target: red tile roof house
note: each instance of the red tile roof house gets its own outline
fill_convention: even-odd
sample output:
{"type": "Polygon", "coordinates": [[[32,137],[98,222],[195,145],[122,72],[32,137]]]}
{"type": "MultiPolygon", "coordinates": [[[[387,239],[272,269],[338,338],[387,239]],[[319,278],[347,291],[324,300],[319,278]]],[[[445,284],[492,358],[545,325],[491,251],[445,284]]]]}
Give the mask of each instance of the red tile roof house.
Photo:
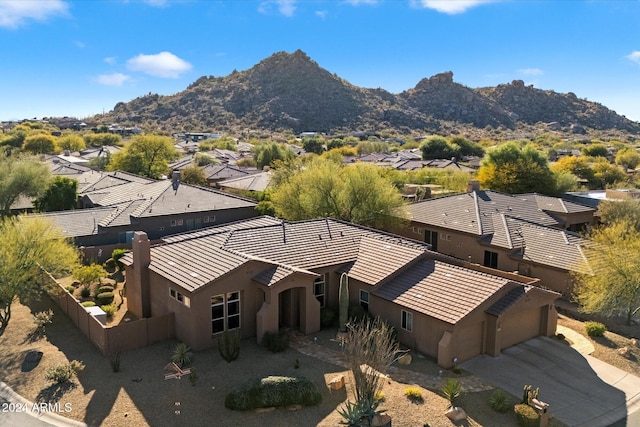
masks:
{"type": "Polygon", "coordinates": [[[555,333],[557,316],[553,303],[559,294],[533,286],[536,280],[478,266],[471,270],[466,263],[429,250],[426,244],[383,232],[331,219],[288,222],[269,217],[258,217],[220,226],[163,238],[163,243],[152,246],[144,232],[136,232],[133,239],[133,251],[121,259],[126,266],[128,310],[138,317],[147,318],[175,313],[175,336],[196,350],[213,347],[223,330],[240,330],[242,337],[256,337],[259,343],[264,333],[277,331],[283,327],[295,328],[308,335],[320,330],[321,307],[328,307],[338,312],[339,278],[344,271],[348,274],[350,303],[363,305],[370,313],[386,319],[396,330],[400,342],[437,360],[441,367],[452,367],[454,357],[460,362],[480,354],[498,355],[502,349],[539,335],[549,336],[555,333]]]}
{"type": "Polygon", "coordinates": [[[540,279],[540,285],[561,293],[570,298],[573,286],[572,272],[584,269],[587,263],[582,249],[589,241],[570,230],[579,230],[593,222],[595,209],[553,197],[531,194],[512,195],[488,190],[481,190],[470,188],[470,192],[425,200],[408,205],[405,209],[409,216],[410,222],[401,228],[390,230],[402,235],[429,243],[435,251],[489,267],[540,279]]]}

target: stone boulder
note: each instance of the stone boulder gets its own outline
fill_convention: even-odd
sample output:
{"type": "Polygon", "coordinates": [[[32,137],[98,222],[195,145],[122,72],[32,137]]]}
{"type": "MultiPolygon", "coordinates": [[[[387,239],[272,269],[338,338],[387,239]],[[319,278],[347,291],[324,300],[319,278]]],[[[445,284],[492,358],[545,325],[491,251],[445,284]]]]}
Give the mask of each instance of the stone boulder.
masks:
{"type": "Polygon", "coordinates": [[[341,389],[344,388],[345,384],[345,379],[343,375],[341,375],[331,379],[328,384],[328,388],[333,391],[336,391],[341,389]]]}
{"type": "Polygon", "coordinates": [[[466,420],[467,419],[467,415],[465,411],[461,408],[459,407],[455,407],[451,406],[445,413],[445,416],[454,422],[466,420]]]}

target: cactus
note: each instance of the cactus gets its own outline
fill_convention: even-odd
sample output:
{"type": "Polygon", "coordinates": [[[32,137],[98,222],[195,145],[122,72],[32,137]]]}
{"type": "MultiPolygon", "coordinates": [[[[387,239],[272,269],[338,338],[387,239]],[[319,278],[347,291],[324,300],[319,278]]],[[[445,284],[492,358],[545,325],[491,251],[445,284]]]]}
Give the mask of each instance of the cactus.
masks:
{"type": "Polygon", "coordinates": [[[348,285],[348,277],[346,273],[342,273],[340,278],[339,299],[339,315],[340,331],[345,333],[346,329],[346,325],[348,321],[349,296],[348,285]]]}

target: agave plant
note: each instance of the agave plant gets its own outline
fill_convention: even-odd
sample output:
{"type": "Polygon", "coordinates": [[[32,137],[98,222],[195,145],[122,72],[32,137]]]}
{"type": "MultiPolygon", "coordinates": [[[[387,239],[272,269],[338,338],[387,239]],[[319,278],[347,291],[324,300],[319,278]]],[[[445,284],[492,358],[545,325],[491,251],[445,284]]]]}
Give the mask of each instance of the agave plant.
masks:
{"type": "Polygon", "coordinates": [[[183,343],[179,343],[174,346],[172,352],[171,361],[177,364],[180,368],[187,366],[191,363],[192,359],[192,353],[190,347],[183,343]]]}

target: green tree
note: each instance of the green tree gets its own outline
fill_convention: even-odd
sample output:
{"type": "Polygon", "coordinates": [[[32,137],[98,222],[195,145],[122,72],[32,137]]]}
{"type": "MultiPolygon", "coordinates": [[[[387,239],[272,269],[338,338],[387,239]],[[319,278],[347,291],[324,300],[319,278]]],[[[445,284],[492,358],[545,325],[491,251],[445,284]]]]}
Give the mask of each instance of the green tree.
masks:
{"type": "Polygon", "coordinates": [[[87,146],[95,147],[99,147],[107,145],[113,146],[122,144],[122,140],[121,136],[117,134],[107,133],[97,133],[95,134],[86,134],[83,136],[87,146]]]}
{"type": "Polygon", "coordinates": [[[631,147],[627,147],[619,150],[616,155],[615,159],[615,163],[623,166],[628,169],[635,169],[640,163],[640,155],[636,149],[631,147]]]}
{"type": "Polygon", "coordinates": [[[121,170],[148,177],[157,179],[169,172],[168,162],[175,160],[180,156],[179,152],[175,149],[172,139],[168,137],[156,135],[147,134],[145,135],[136,135],[131,140],[121,151],[113,155],[109,166],[109,170],[121,170]]]}
{"type": "Polygon", "coordinates": [[[34,154],[53,154],[58,150],[56,137],[49,134],[40,133],[40,134],[31,135],[26,137],[23,144],[22,149],[26,151],[30,152],[34,154]]]}
{"type": "Polygon", "coordinates": [[[204,172],[201,168],[196,165],[192,165],[186,167],[181,170],[182,182],[189,184],[196,185],[206,186],[208,181],[204,172]]]}
{"type": "Polygon", "coordinates": [[[609,226],[621,222],[623,222],[629,226],[640,232],[640,204],[639,200],[629,199],[623,200],[604,200],[599,203],[598,207],[598,211],[600,215],[600,220],[604,225],[609,226]]]}
{"type": "Polygon", "coordinates": [[[602,189],[622,183],[626,182],[628,179],[626,173],[618,166],[611,164],[607,159],[600,157],[591,165],[594,172],[594,181],[598,188],[602,189]]]}
{"type": "Polygon", "coordinates": [[[99,282],[101,278],[106,277],[108,273],[106,271],[101,265],[93,263],[89,265],[77,267],[73,273],[73,277],[85,287],[89,287],[95,283],[99,282]]]}
{"type": "Polygon", "coordinates": [[[67,150],[73,152],[84,150],[86,147],[85,141],[80,135],[76,134],[68,134],[59,138],[58,143],[59,148],[63,150],[67,150]]]}
{"type": "Polygon", "coordinates": [[[391,182],[382,177],[380,167],[361,163],[346,167],[331,161],[316,159],[306,164],[303,168],[297,169],[279,184],[272,193],[271,198],[278,214],[288,220],[300,220],[327,216],[369,226],[380,227],[392,221],[397,209],[403,205],[402,197],[391,182]]]}
{"type": "Polygon", "coordinates": [[[552,171],[557,174],[564,172],[571,173],[579,178],[587,181],[589,188],[595,188],[596,184],[594,172],[592,168],[588,157],[584,156],[567,156],[560,159],[551,166],[552,171]]]}
{"type": "Polygon", "coordinates": [[[75,209],[77,204],[77,197],[78,181],[67,177],[56,176],[49,184],[44,193],[34,201],[34,206],[36,210],[42,212],[68,210],[75,209]]]}
{"type": "Polygon", "coordinates": [[[545,194],[556,194],[555,180],[544,154],[537,150],[532,145],[528,144],[521,148],[517,142],[508,142],[489,151],[483,160],[478,173],[478,178],[484,187],[494,190],[514,194],[535,192],[545,194]]]}
{"type": "Polygon", "coordinates": [[[456,157],[459,153],[455,152],[453,147],[450,146],[444,137],[437,136],[433,136],[426,139],[421,143],[420,148],[423,160],[444,159],[449,159],[452,157],[456,157]]]}
{"type": "Polygon", "coordinates": [[[105,150],[102,155],[94,157],[88,162],[88,166],[92,169],[102,171],[107,170],[111,161],[111,154],[109,151],[105,150]]]}
{"type": "Polygon", "coordinates": [[[43,163],[34,158],[28,157],[8,157],[0,152],[0,216],[4,217],[10,214],[11,207],[18,198],[22,196],[27,197],[38,197],[46,190],[51,174],[49,168],[43,163]]]}
{"type": "Polygon", "coordinates": [[[316,137],[314,138],[303,138],[302,143],[303,149],[308,153],[314,153],[319,155],[324,152],[324,139],[316,137]]]}
{"type": "Polygon", "coordinates": [[[17,300],[24,302],[39,295],[45,288],[45,271],[55,276],[68,273],[73,270],[78,260],[78,254],[74,247],[64,239],[62,232],[48,221],[40,217],[19,218],[5,218],[0,225],[0,335],[4,332],[11,318],[11,306],[17,300]]]}
{"type": "Polygon", "coordinates": [[[631,325],[631,320],[640,310],[640,252],[640,232],[631,224],[623,220],[595,230],[590,235],[593,244],[584,248],[584,253],[588,263],[588,268],[584,267],[580,273],[576,273],[576,283],[574,287],[574,295],[582,311],[589,313],[601,313],[607,315],[624,315],[627,325],[631,325]]]}
{"type": "Polygon", "coordinates": [[[449,139],[448,143],[458,151],[459,155],[459,159],[465,156],[473,156],[482,157],[485,152],[483,148],[479,145],[461,136],[454,136],[449,139]]]}
{"type": "Polygon", "coordinates": [[[583,155],[593,157],[608,157],[609,153],[607,146],[603,144],[599,143],[592,143],[582,148],[583,155]]]}
{"type": "Polygon", "coordinates": [[[275,142],[266,142],[268,143],[255,144],[253,150],[258,169],[262,169],[266,166],[273,166],[276,160],[285,161],[294,158],[295,154],[290,148],[275,142]]]}

